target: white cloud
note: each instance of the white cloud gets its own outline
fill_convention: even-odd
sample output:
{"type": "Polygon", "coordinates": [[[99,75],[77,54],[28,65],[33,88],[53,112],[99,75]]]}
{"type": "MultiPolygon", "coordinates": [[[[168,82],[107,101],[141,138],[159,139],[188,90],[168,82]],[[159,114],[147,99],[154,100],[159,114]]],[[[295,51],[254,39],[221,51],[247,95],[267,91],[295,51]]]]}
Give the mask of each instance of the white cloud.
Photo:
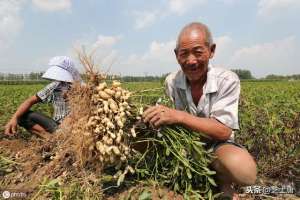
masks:
{"type": "Polygon", "coordinates": [[[138,29],[142,29],[148,26],[152,25],[159,16],[159,12],[155,10],[156,11],[143,11],[145,12],[138,11],[134,11],[133,14],[135,17],[135,28],[138,29]]]}
{"type": "MultiPolygon", "coordinates": [[[[105,35],[99,34],[95,40],[95,38],[88,35],[76,41],[74,44],[76,50],[80,50],[83,46],[87,54],[89,54],[93,51],[93,57],[95,64],[99,66],[99,70],[106,72],[106,71],[111,72],[114,68],[119,58],[119,54],[118,50],[116,50],[114,46],[122,39],[121,35],[114,36],[110,35],[105,35]]],[[[76,64],[79,65],[79,63],[76,64]]]]}
{"type": "Polygon", "coordinates": [[[93,46],[97,48],[98,47],[102,48],[105,47],[111,47],[117,43],[122,37],[120,35],[118,36],[110,36],[98,35],[97,40],[93,45],[93,46]]]}
{"type": "MultiPolygon", "coordinates": [[[[167,0],[165,4],[160,8],[155,10],[133,11],[132,14],[133,15],[135,19],[134,28],[137,29],[143,29],[152,25],[157,21],[162,19],[167,16],[173,15],[177,15],[181,16],[188,12],[190,10],[196,7],[200,7],[208,3],[208,0],[167,0]]],[[[224,4],[228,4],[232,5],[238,1],[241,1],[239,0],[217,0],[220,2],[224,4]]]]}
{"type": "Polygon", "coordinates": [[[272,73],[275,74],[285,74],[300,73],[300,68],[296,61],[297,59],[297,54],[300,50],[299,46],[299,42],[295,36],[288,37],[278,40],[270,42],[260,43],[252,45],[246,46],[237,46],[238,44],[229,36],[226,35],[215,38],[215,42],[217,45],[216,52],[213,60],[212,61],[213,65],[222,67],[230,69],[235,69],[237,68],[250,70],[256,77],[260,78],[272,73]]]}
{"type": "Polygon", "coordinates": [[[241,48],[235,51],[231,60],[230,66],[236,66],[249,69],[257,76],[260,77],[273,73],[277,74],[296,73],[300,72],[299,64],[297,63],[298,57],[297,55],[300,50],[297,44],[299,44],[295,36],[291,36],[286,38],[268,43],[257,44],[252,46],[241,48]]]}
{"type": "Polygon", "coordinates": [[[155,41],[151,42],[150,47],[149,45],[149,50],[143,57],[143,59],[148,60],[154,59],[158,59],[161,61],[165,62],[169,62],[173,60],[174,55],[174,51],[173,51],[176,45],[175,39],[164,43],[163,41],[162,43],[155,41]]]}
{"type": "Polygon", "coordinates": [[[142,75],[146,74],[151,75],[160,75],[171,71],[175,71],[178,67],[175,55],[173,50],[174,50],[176,44],[175,40],[171,40],[166,42],[162,42],[152,41],[149,46],[146,52],[139,54],[131,54],[128,58],[124,58],[120,61],[119,68],[115,70],[122,74],[129,75],[127,74],[136,75],[142,75]]]}
{"type": "Polygon", "coordinates": [[[6,49],[6,48],[10,46],[10,45],[23,27],[23,21],[21,17],[20,16],[20,11],[22,7],[24,1],[22,0],[15,0],[3,1],[4,0],[0,1],[0,50],[6,49]]]}
{"type": "Polygon", "coordinates": [[[33,5],[40,9],[41,10],[50,12],[52,11],[56,11],[65,10],[70,11],[72,4],[71,0],[32,0],[33,5]]]}
{"type": "Polygon", "coordinates": [[[217,0],[220,2],[228,5],[232,5],[236,3],[242,1],[240,0],[217,0]]]}
{"type": "Polygon", "coordinates": [[[258,3],[258,15],[261,16],[266,17],[270,17],[275,15],[282,16],[283,13],[287,13],[294,10],[298,10],[299,12],[300,5],[300,1],[298,0],[260,0],[258,3]]]}
{"type": "Polygon", "coordinates": [[[216,49],[215,54],[213,59],[213,63],[217,65],[220,65],[225,66],[229,64],[229,59],[232,55],[233,54],[234,46],[235,45],[233,40],[230,36],[226,35],[222,35],[224,36],[216,37],[214,40],[215,45],[216,43],[216,49]]]}
{"type": "Polygon", "coordinates": [[[182,15],[186,13],[187,11],[196,6],[204,5],[207,1],[208,0],[167,0],[167,4],[163,6],[163,8],[158,9],[154,10],[134,11],[132,13],[133,17],[134,15],[135,21],[134,28],[137,29],[143,29],[152,25],[157,21],[162,19],[167,16],[175,14],[176,15],[182,15]]]}
{"type": "Polygon", "coordinates": [[[93,35],[95,34],[90,35],[88,34],[79,39],[75,41],[73,46],[77,49],[82,47],[84,46],[86,50],[91,51],[95,50],[96,49],[102,50],[104,51],[111,50],[115,44],[116,45],[122,38],[122,36],[120,35],[114,36],[98,34],[98,36],[93,35]]]}
{"type": "Polygon", "coordinates": [[[170,11],[179,15],[181,15],[188,11],[190,9],[194,7],[195,6],[201,5],[206,3],[208,1],[206,0],[169,0],[168,3],[169,9],[170,11]]]}

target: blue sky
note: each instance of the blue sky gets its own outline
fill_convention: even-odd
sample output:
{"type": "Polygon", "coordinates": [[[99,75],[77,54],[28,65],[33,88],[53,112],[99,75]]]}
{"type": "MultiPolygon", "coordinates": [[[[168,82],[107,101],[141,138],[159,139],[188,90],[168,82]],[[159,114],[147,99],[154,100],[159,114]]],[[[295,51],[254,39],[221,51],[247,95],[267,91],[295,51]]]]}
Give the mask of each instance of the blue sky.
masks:
{"type": "MultiPolygon", "coordinates": [[[[88,50],[97,48],[95,56],[96,61],[101,66],[100,70],[108,70],[112,73],[126,75],[159,75],[179,69],[173,51],[178,33],[183,26],[190,22],[197,21],[207,24],[210,28],[217,46],[215,58],[210,61],[213,65],[230,69],[234,68],[249,69],[257,77],[262,77],[268,74],[280,74],[284,75],[300,73],[300,66],[297,59],[300,55],[300,33],[299,22],[300,0],[294,0],[155,0],[151,1],[129,0],[38,0],[0,0],[0,72],[24,73],[42,71],[46,71],[49,58],[58,55],[67,55],[77,60],[73,49],[85,45],[88,50]]],[[[83,71],[82,67],[78,63],[78,68],[83,71]]]]}

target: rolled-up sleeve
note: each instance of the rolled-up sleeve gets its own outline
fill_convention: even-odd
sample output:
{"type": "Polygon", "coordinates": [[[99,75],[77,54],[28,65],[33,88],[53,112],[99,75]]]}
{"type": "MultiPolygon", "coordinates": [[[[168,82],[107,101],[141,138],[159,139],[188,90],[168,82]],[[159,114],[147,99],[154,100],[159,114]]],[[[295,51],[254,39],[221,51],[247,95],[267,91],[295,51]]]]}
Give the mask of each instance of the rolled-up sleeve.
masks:
{"type": "Polygon", "coordinates": [[[42,102],[51,102],[51,98],[53,95],[53,91],[57,88],[60,83],[56,81],[54,82],[53,82],[49,84],[41,90],[37,92],[36,96],[40,98],[42,102]]]}
{"type": "Polygon", "coordinates": [[[172,75],[168,75],[165,80],[164,85],[165,89],[165,93],[172,101],[173,103],[175,99],[174,92],[174,81],[172,75]]]}
{"type": "Polygon", "coordinates": [[[211,110],[210,117],[212,117],[216,119],[225,125],[233,129],[239,129],[238,114],[238,107],[240,91],[240,82],[238,78],[231,78],[227,79],[224,79],[221,84],[221,87],[215,100],[212,105],[211,110]]]}

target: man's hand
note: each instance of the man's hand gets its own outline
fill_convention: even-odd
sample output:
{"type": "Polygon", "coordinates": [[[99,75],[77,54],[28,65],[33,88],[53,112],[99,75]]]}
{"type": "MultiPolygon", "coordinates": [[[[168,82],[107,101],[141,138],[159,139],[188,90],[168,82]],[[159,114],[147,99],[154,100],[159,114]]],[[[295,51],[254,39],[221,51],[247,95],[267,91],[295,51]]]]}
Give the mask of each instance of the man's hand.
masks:
{"type": "Polygon", "coordinates": [[[179,123],[180,121],[180,111],[166,107],[167,106],[158,105],[157,106],[153,106],[147,109],[143,114],[144,122],[148,122],[152,125],[156,127],[158,127],[165,124],[172,124],[179,123]]]}
{"type": "Polygon", "coordinates": [[[17,124],[17,119],[13,118],[6,124],[5,128],[5,132],[3,132],[7,135],[13,135],[17,133],[17,128],[18,122],[17,124]]]}

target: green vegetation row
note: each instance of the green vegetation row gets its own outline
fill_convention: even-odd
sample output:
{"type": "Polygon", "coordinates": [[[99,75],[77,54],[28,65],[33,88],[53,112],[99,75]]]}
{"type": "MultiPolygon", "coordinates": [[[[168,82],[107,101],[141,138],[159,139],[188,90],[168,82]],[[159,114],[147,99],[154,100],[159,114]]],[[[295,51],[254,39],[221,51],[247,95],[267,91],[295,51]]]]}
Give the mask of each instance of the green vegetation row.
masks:
{"type": "Polygon", "coordinates": [[[50,83],[50,81],[44,80],[40,79],[42,80],[29,80],[25,81],[21,80],[2,80],[0,81],[0,85],[35,85],[40,84],[47,85],[45,84],[50,83]]]}
{"type": "MultiPolygon", "coordinates": [[[[164,81],[164,78],[148,78],[140,77],[130,78],[130,76],[127,80],[127,78],[122,79],[122,83],[124,83],[130,85],[141,85],[142,87],[145,85],[145,81],[147,83],[151,83],[158,86],[162,85],[164,81]]],[[[50,83],[50,81],[42,79],[38,80],[0,80],[0,85],[38,85],[40,84],[45,85],[49,83],[50,83]]],[[[241,79],[241,82],[287,82],[294,82],[296,85],[299,80],[295,80],[277,79],[241,79]]],[[[146,89],[148,88],[144,88],[142,89],[146,89]]]]}
{"type": "MultiPolygon", "coordinates": [[[[241,80],[256,80],[260,81],[269,80],[300,80],[300,74],[286,75],[287,76],[282,75],[278,75],[270,74],[263,78],[258,79],[253,76],[250,70],[240,69],[231,69],[231,71],[235,72],[241,80]]],[[[7,80],[7,83],[22,81],[30,81],[28,82],[35,81],[43,81],[42,76],[44,72],[32,72],[28,74],[20,74],[4,73],[0,73],[0,85],[2,81],[4,84],[7,80]]],[[[144,76],[130,76],[108,75],[107,78],[109,79],[113,79],[115,78],[122,81],[123,82],[137,82],[158,81],[163,81],[168,74],[163,74],[159,76],[155,75],[157,76],[149,75],[145,74],[144,76]]],[[[80,74],[84,81],[86,78],[86,74],[80,74]]]]}

